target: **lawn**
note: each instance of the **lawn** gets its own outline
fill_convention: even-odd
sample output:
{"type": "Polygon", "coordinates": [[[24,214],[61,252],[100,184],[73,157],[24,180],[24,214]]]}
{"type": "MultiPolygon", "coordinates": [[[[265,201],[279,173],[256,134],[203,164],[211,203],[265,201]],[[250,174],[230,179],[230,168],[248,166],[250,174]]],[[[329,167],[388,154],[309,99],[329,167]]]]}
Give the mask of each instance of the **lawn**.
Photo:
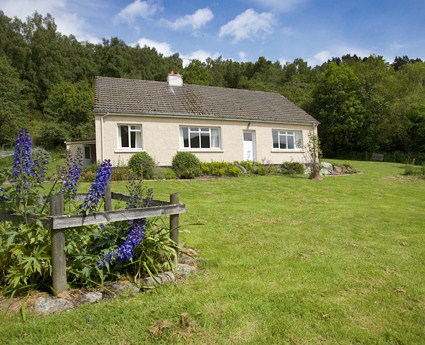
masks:
{"type": "MultiPolygon", "coordinates": [[[[28,315],[24,323],[18,314],[0,313],[0,342],[11,344],[152,344],[190,343],[197,344],[320,344],[425,344],[425,181],[402,176],[402,165],[390,163],[353,162],[355,167],[365,173],[353,176],[327,177],[320,181],[312,181],[302,177],[280,176],[256,176],[221,179],[146,182],[158,199],[167,199],[171,192],[180,192],[180,200],[186,204],[187,213],[181,217],[183,245],[197,249],[201,263],[200,272],[184,281],[132,298],[121,298],[94,305],[86,305],[69,312],[45,317],[28,315]]],[[[125,192],[124,183],[113,182],[112,190],[125,192]]]]}

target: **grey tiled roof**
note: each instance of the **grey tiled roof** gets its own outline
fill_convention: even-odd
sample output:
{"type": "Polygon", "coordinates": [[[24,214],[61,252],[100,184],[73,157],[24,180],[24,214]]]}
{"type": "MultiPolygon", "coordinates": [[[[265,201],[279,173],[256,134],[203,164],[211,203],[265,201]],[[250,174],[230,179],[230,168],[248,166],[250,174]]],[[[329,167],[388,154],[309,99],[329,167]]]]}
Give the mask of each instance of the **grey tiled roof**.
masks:
{"type": "Polygon", "coordinates": [[[167,82],[163,82],[103,77],[97,77],[95,92],[95,113],[142,114],[201,117],[223,119],[236,119],[254,121],[318,124],[318,121],[284,97],[276,93],[194,85],[188,84],[178,87],[170,87],[167,82]]]}

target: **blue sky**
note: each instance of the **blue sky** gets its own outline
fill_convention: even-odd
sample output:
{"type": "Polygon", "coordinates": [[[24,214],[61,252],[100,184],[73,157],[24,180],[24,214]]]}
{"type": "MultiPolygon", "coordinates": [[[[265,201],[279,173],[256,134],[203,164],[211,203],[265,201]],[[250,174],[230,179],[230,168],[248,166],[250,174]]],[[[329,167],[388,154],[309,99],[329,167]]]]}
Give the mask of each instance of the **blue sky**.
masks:
{"type": "Polygon", "coordinates": [[[395,56],[407,55],[411,58],[425,59],[425,0],[226,0],[207,1],[199,0],[11,0],[0,0],[0,9],[8,16],[24,19],[35,11],[42,14],[51,13],[55,18],[59,31],[66,35],[73,34],[80,40],[100,42],[102,38],[118,37],[130,45],[139,44],[153,47],[166,56],[178,52],[186,64],[192,59],[204,60],[208,56],[214,58],[220,56],[238,61],[256,61],[260,55],[272,61],[278,60],[284,63],[301,57],[313,66],[322,63],[332,57],[352,53],[363,57],[372,54],[381,55],[391,63],[395,56]]]}

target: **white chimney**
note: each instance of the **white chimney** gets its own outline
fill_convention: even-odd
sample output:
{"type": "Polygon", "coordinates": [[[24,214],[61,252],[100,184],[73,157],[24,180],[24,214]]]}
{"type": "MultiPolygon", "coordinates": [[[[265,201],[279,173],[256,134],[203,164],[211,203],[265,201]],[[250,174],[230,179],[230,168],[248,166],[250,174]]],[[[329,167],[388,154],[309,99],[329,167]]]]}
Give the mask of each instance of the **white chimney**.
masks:
{"type": "Polygon", "coordinates": [[[183,86],[183,76],[177,72],[178,73],[174,73],[174,71],[170,71],[167,77],[167,81],[170,87],[171,86],[176,86],[178,87],[183,86]]]}

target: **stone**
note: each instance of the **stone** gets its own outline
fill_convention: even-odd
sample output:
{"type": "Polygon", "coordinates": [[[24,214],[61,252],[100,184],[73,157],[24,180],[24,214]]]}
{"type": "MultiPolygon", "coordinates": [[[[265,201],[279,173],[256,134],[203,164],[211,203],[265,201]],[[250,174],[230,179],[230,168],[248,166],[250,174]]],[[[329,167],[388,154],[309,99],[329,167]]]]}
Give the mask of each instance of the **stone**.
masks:
{"type": "Polygon", "coordinates": [[[176,280],[174,273],[170,271],[169,271],[162,273],[157,276],[153,278],[152,277],[148,277],[144,279],[144,285],[149,287],[153,287],[173,282],[176,280]]]}
{"type": "Polygon", "coordinates": [[[331,163],[327,162],[321,162],[321,172],[320,170],[321,175],[329,175],[333,174],[334,170],[333,169],[333,165],[331,163]]]}
{"type": "Polygon", "coordinates": [[[179,258],[178,261],[181,264],[185,264],[193,266],[196,264],[196,260],[192,257],[188,256],[183,256],[179,258]]]}
{"type": "Polygon", "coordinates": [[[344,169],[340,166],[335,166],[334,169],[335,173],[339,174],[343,174],[344,173],[344,169]]]}
{"type": "Polygon", "coordinates": [[[192,266],[185,264],[178,264],[177,269],[177,273],[182,276],[187,276],[196,272],[196,268],[192,266]]]}
{"type": "Polygon", "coordinates": [[[94,303],[98,302],[98,301],[102,300],[103,296],[101,292],[88,292],[83,295],[82,300],[83,302],[94,303]]]}
{"type": "Polygon", "coordinates": [[[127,284],[113,283],[111,286],[112,289],[117,291],[118,292],[139,292],[140,290],[138,287],[131,283],[127,284]]]}
{"type": "Polygon", "coordinates": [[[37,313],[46,314],[50,314],[67,310],[73,309],[75,305],[72,302],[65,299],[59,298],[40,297],[36,301],[34,305],[34,309],[37,313]]]}
{"type": "Polygon", "coordinates": [[[247,172],[246,168],[239,164],[235,164],[235,166],[241,170],[243,174],[247,174],[247,172]]]}

